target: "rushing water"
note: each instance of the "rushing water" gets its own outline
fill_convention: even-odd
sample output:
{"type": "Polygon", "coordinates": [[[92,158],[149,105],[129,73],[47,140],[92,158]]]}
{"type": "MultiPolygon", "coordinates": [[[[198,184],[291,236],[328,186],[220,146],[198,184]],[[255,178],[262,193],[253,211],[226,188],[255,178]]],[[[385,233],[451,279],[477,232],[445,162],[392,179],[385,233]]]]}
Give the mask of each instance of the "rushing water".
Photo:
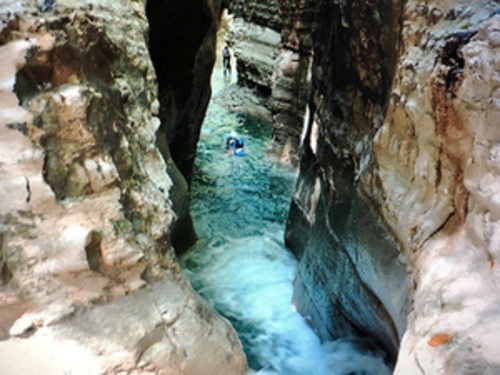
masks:
{"type": "Polygon", "coordinates": [[[181,261],[185,270],[195,289],[221,313],[229,319],[237,331],[242,342],[251,368],[259,374],[288,375],[339,375],[356,374],[383,375],[391,373],[379,357],[356,351],[353,341],[343,340],[322,344],[304,320],[295,310],[292,304],[292,284],[297,262],[283,244],[283,231],[296,176],[293,171],[275,163],[264,153],[270,138],[270,125],[265,122],[232,113],[213,103],[209,106],[200,139],[192,184],[192,215],[200,240],[181,261]],[[236,130],[245,140],[248,152],[244,157],[230,156],[225,149],[225,139],[231,130],[236,130]]]}

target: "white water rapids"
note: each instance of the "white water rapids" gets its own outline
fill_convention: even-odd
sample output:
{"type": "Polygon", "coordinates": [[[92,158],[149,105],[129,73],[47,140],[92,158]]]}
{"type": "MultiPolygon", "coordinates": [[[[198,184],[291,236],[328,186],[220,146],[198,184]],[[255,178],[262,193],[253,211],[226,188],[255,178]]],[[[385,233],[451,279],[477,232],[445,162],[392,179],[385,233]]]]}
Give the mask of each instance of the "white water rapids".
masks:
{"type": "Polygon", "coordinates": [[[301,315],[297,313],[292,303],[293,281],[297,263],[293,255],[283,246],[283,230],[295,179],[294,172],[276,164],[264,154],[270,137],[270,125],[265,122],[230,113],[216,104],[210,104],[202,131],[192,185],[192,214],[200,240],[181,261],[185,270],[195,289],[223,315],[229,319],[237,331],[242,342],[251,368],[259,375],[387,375],[392,372],[375,353],[360,350],[356,340],[346,338],[332,342],[322,343],[301,315]],[[245,139],[250,154],[242,157],[228,155],[224,147],[225,138],[231,130],[237,130],[245,139]]]}

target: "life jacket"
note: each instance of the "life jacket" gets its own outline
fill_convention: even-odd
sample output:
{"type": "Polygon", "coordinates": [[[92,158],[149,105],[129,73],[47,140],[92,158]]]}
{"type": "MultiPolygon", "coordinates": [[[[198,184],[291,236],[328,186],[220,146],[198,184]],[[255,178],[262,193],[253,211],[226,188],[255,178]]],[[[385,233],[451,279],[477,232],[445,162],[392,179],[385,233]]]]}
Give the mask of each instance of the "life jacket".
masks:
{"type": "Polygon", "coordinates": [[[242,139],[236,139],[234,145],[235,148],[243,148],[244,146],[244,140],[242,139]]]}
{"type": "Polygon", "coordinates": [[[226,141],[226,148],[234,148],[235,146],[236,141],[238,141],[238,139],[233,137],[228,137],[226,141]]]}
{"type": "Polygon", "coordinates": [[[233,152],[233,155],[236,156],[243,156],[247,153],[246,152],[245,148],[235,148],[233,152]]]}

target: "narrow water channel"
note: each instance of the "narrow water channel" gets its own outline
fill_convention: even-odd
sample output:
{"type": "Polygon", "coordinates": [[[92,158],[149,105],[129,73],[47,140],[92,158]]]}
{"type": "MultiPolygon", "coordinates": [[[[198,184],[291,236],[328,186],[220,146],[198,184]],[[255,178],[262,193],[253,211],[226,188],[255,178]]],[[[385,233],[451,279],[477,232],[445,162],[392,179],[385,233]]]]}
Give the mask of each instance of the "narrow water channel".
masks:
{"type": "MultiPolygon", "coordinates": [[[[208,109],[199,144],[192,184],[192,215],[200,241],[180,260],[194,288],[223,315],[230,320],[237,331],[245,349],[250,367],[259,374],[288,375],[344,375],[351,374],[384,375],[391,373],[380,358],[356,351],[352,342],[345,340],[322,344],[303,318],[295,310],[292,303],[293,281],[297,261],[283,245],[283,232],[296,177],[294,171],[275,163],[264,153],[271,136],[269,123],[230,112],[213,102],[208,109]],[[245,139],[248,154],[243,157],[230,156],[225,149],[225,138],[234,129],[245,139]]],[[[217,70],[214,77],[214,93],[224,85],[217,70]]]]}

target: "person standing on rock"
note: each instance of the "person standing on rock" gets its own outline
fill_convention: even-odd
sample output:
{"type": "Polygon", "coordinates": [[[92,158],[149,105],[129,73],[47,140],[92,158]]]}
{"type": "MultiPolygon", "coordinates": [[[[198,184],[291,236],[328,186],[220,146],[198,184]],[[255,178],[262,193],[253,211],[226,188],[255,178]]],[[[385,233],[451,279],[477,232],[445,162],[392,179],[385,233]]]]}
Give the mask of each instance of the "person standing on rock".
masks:
{"type": "Polygon", "coordinates": [[[223,72],[225,78],[227,75],[231,76],[231,54],[227,45],[226,44],[222,50],[223,64],[223,72]]]}

